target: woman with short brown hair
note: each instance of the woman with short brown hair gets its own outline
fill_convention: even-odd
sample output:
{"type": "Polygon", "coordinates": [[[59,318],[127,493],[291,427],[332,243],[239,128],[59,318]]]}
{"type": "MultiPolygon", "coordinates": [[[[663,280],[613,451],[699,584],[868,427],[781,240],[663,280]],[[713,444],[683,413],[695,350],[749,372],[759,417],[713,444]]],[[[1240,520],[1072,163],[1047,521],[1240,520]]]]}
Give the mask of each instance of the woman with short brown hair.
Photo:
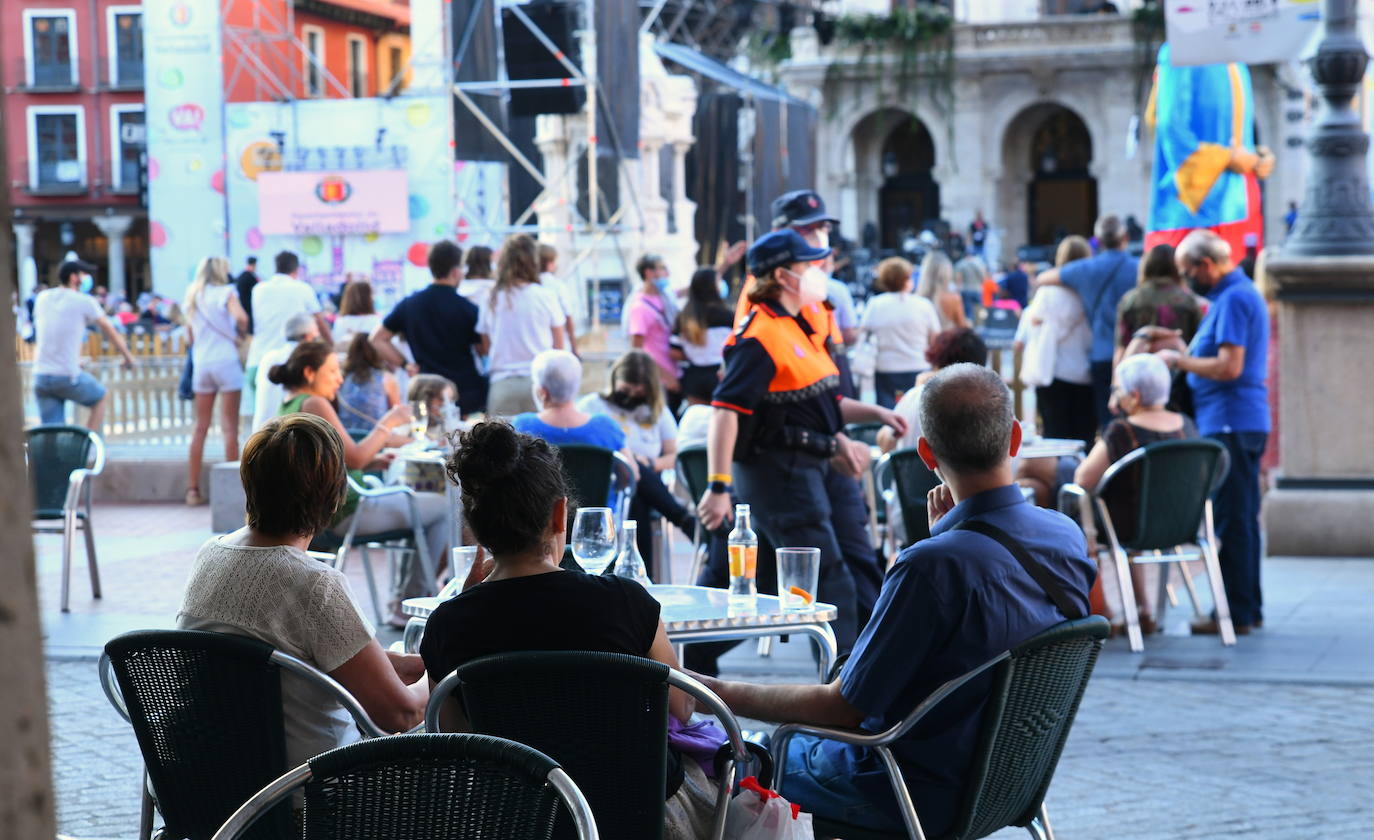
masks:
{"type": "Polygon", "coordinates": [[[929,367],[925,355],[931,338],[940,332],[940,316],[934,304],[925,297],[912,293],[912,264],[899,256],[882,260],[876,271],[875,286],[881,293],[870,300],[860,320],[860,330],[864,338],[876,343],[875,402],[885,408],[892,408],[903,393],[912,388],[918,375],[929,367]]]}
{"type": "MultiPolygon", "coordinates": [[[[246,499],[247,525],[231,534],[211,538],[198,551],[176,622],[179,629],[211,631],[252,637],[299,658],[329,674],[357,698],[374,722],[388,731],[403,732],[421,722],[429,688],[419,656],[384,652],[341,572],[308,556],[307,546],[333,518],[344,499],[346,467],[343,442],[335,427],[316,415],[298,413],[269,420],[245,445],[239,464],[246,499]]],[[[281,675],[287,764],[294,767],[318,754],[359,738],[350,714],[331,696],[289,674],[281,675]]]]}

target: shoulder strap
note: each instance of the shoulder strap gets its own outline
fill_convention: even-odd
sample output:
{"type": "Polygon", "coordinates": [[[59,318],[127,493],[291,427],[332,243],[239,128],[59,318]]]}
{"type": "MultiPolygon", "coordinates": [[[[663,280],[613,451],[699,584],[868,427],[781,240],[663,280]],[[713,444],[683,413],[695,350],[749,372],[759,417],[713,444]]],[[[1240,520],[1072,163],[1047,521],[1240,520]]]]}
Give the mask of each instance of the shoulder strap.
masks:
{"type": "Polygon", "coordinates": [[[1016,559],[1031,578],[1038,584],[1064,616],[1069,619],[1084,618],[1084,613],[1070,597],[1060,582],[1046,571],[1043,566],[1033,560],[1028,551],[1017,541],[1001,529],[987,522],[975,520],[966,520],[957,526],[954,530],[967,530],[981,534],[999,543],[1016,559]]]}

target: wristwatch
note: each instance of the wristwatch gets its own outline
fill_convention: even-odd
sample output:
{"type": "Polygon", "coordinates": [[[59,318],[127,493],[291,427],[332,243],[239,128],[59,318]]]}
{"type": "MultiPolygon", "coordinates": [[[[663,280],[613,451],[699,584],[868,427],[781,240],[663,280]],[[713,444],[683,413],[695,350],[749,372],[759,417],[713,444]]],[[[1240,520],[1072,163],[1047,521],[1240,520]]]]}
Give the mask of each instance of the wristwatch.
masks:
{"type": "Polygon", "coordinates": [[[730,493],[731,485],[723,481],[712,481],[708,486],[709,492],[713,494],[719,494],[730,493]]]}

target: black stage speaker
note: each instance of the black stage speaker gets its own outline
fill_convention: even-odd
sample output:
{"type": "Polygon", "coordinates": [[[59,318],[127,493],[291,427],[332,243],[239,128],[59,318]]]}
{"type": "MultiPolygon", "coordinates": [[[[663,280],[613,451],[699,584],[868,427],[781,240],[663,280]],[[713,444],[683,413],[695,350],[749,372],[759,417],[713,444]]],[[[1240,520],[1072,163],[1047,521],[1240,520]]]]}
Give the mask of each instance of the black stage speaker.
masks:
{"type": "MultiPolygon", "coordinates": [[[[528,26],[508,8],[501,12],[507,74],[511,80],[549,79],[568,78],[570,73],[535,36],[528,26]]],[[[537,0],[520,7],[534,24],[563,52],[574,66],[581,66],[581,52],[579,40],[576,36],[580,4],[537,0]]],[[[511,116],[533,116],[541,114],[571,114],[580,112],[585,107],[585,89],[581,86],[511,89],[509,103],[511,116]]]]}

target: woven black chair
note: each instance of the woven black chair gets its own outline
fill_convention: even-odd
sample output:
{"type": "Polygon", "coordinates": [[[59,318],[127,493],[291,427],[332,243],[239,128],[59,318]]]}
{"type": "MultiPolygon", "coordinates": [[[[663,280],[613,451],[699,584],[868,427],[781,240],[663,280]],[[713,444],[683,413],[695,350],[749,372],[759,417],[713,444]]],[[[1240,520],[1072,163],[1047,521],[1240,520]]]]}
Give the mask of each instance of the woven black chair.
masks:
{"type": "MultiPolygon", "coordinates": [[[[703,497],[708,484],[708,455],[706,446],[693,446],[680,449],[677,454],[676,463],[676,475],[691,500],[690,507],[695,508],[695,504],[703,497]]],[[[687,583],[695,586],[706,557],[706,532],[698,521],[693,539],[693,556],[687,583]]]]}
{"type": "Polygon", "coordinates": [[[1059,624],[938,688],[901,722],[881,733],[786,724],[777,728],[772,741],[778,778],[784,778],[788,743],[795,734],[806,733],[875,750],[884,764],[907,829],[905,834],[877,832],[816,817],[814,825],[816,838],[842,837],[846,840],[926,840],[926,836],[891,746],[950,695],[991,669],[991,683],[973,760],[952,831],[941,840],[977,840],[1009,826],[1025,827],[1036,840],[1053,840],[1044,799],[1110,623],[1099,615],[1059,624]]]}
{"type": "Polygon", "coordinates": [[[581,840],[596,840],[599,836],[589,808],[576,786],[552,759],[520,743],[481,735],[437,734],[408,734],[357,743],[334,749],[279,777],[245,802],[214,835],[214,840],[231,840],[250,836],[249,831],[264,814],[270,814],[298,790],[304,788],[303,835],[308,840],[438,840],[485,837],[503,840],[548,840],[561,802],[566,804],[581,840]]]}
{"type": "Polygon", "coordinates": [[[870,422],[866,423],[851,423],[844,426],[843,433],[852,440],[861,442],[871,446],[877,445],[877,437],[880,430],[884,427],[883,423],[870,422]]]}
{"type": "Polygon", "coordinates": [[[557,447],[562,459],[564,474],[570,485],[570,489],[579,506],[602,506],[610,498],[619,528],[628,517],[629,503],[635,491],[634,472],[626,457],[617,452],[597,446],[567,444],[557,447]]]}
{"type": "Polygon", "coordinates": [[[942,482],[923,462],[915,446],[886,453],[875,466],[875,482],[887,509],[886,523],[887,535],[891,548],[889,555],[895,558],[899,550],[930,536],[926,503],[928,492],[942,482]],[[904,530],[904,538],[899,537],[892,512],[894,503],[901,514],[901,524],[904,530]]]}
{"type": "MultiPolygon", "coordinates": [[[[426,714],[426,731],[439,731],[443,703],[455,689],[460,690],[464,712],[473,731],[517,740],[545,752],[561,764],[586,795],[603,836],[611,840],[653,840],[663,835],[667,759],[668,687],[681,688],[718,719],[729,738],[719,765],[717,808],[712,838],[723,837],[726,809],[737,766],[752,760],[734,716],[716,695],[693,678],[650,659],[603,652],[557,651],[496,654],[463,664],[433,689],[426,714]]],[[[557,837],[570,836],[566,826],[561,824],[557,837]]]]}
{"type": "MultiPolygon", "coordinates": [[[[387,735],[370,720],[358,701],[332,678],[298,659],[249,637],[200,631],[145,631],[123,633],[106,644],[99,670],[103,688],[112,705],[133,727],[145,765],[139,840],[152,838],[154,804],[164,819],[163,837],[208,840],[239,805],[286,770],[280,672],[286,670],[334,694],[367,735],[387,735]]],[[[285,837],[290,828],[290,808],[279,809],[268,815],[249,836],[258,840],[285,837]]]]}
{"type": "MultiPolygon", "coordinates": [[[[1077,514],[1090,546],[1105,542],[1118,579],[1131,651],[1142,652],[1144,648],[1130,566],[1134,564],[1177,564],[1197,615],[1201,616],[1197,592],[1185,562],[1200,560],[1204,562],[1223,645],[1234,645],[1236,640],[1220,568],[1210,499],[1229,471],[1229,456],[1223,445],[1210,439],[1164,440],[1130,451],[1106,470],[1093,492],[1071,483],[1060,490],[1060,509],[1070,515],[1077,514]],[[1116,522],[1110,512],[1117,495],[1136,488],[1139,496],[1130,521],[1116,522]],[[1105,541],[1097,539],[1099,526],[1105,541]]],[[[1161,590],[1167,582],[1167,574],[1160,574],[1161,590]]]]}
{"type": "Polygon", "coordinates": [[[33,494],[34,532],[61,532],[63,536],[60,606],[62,612],[69,611],[70,583],[73,543],[78,529],[83,532],[93,598],[100,599],[101,590],[92,525],[91,478],[104,470],[105,450],[101,437],[84,427],[65,425],[43,425],[26,430],[28,470],[33,494]]]}

